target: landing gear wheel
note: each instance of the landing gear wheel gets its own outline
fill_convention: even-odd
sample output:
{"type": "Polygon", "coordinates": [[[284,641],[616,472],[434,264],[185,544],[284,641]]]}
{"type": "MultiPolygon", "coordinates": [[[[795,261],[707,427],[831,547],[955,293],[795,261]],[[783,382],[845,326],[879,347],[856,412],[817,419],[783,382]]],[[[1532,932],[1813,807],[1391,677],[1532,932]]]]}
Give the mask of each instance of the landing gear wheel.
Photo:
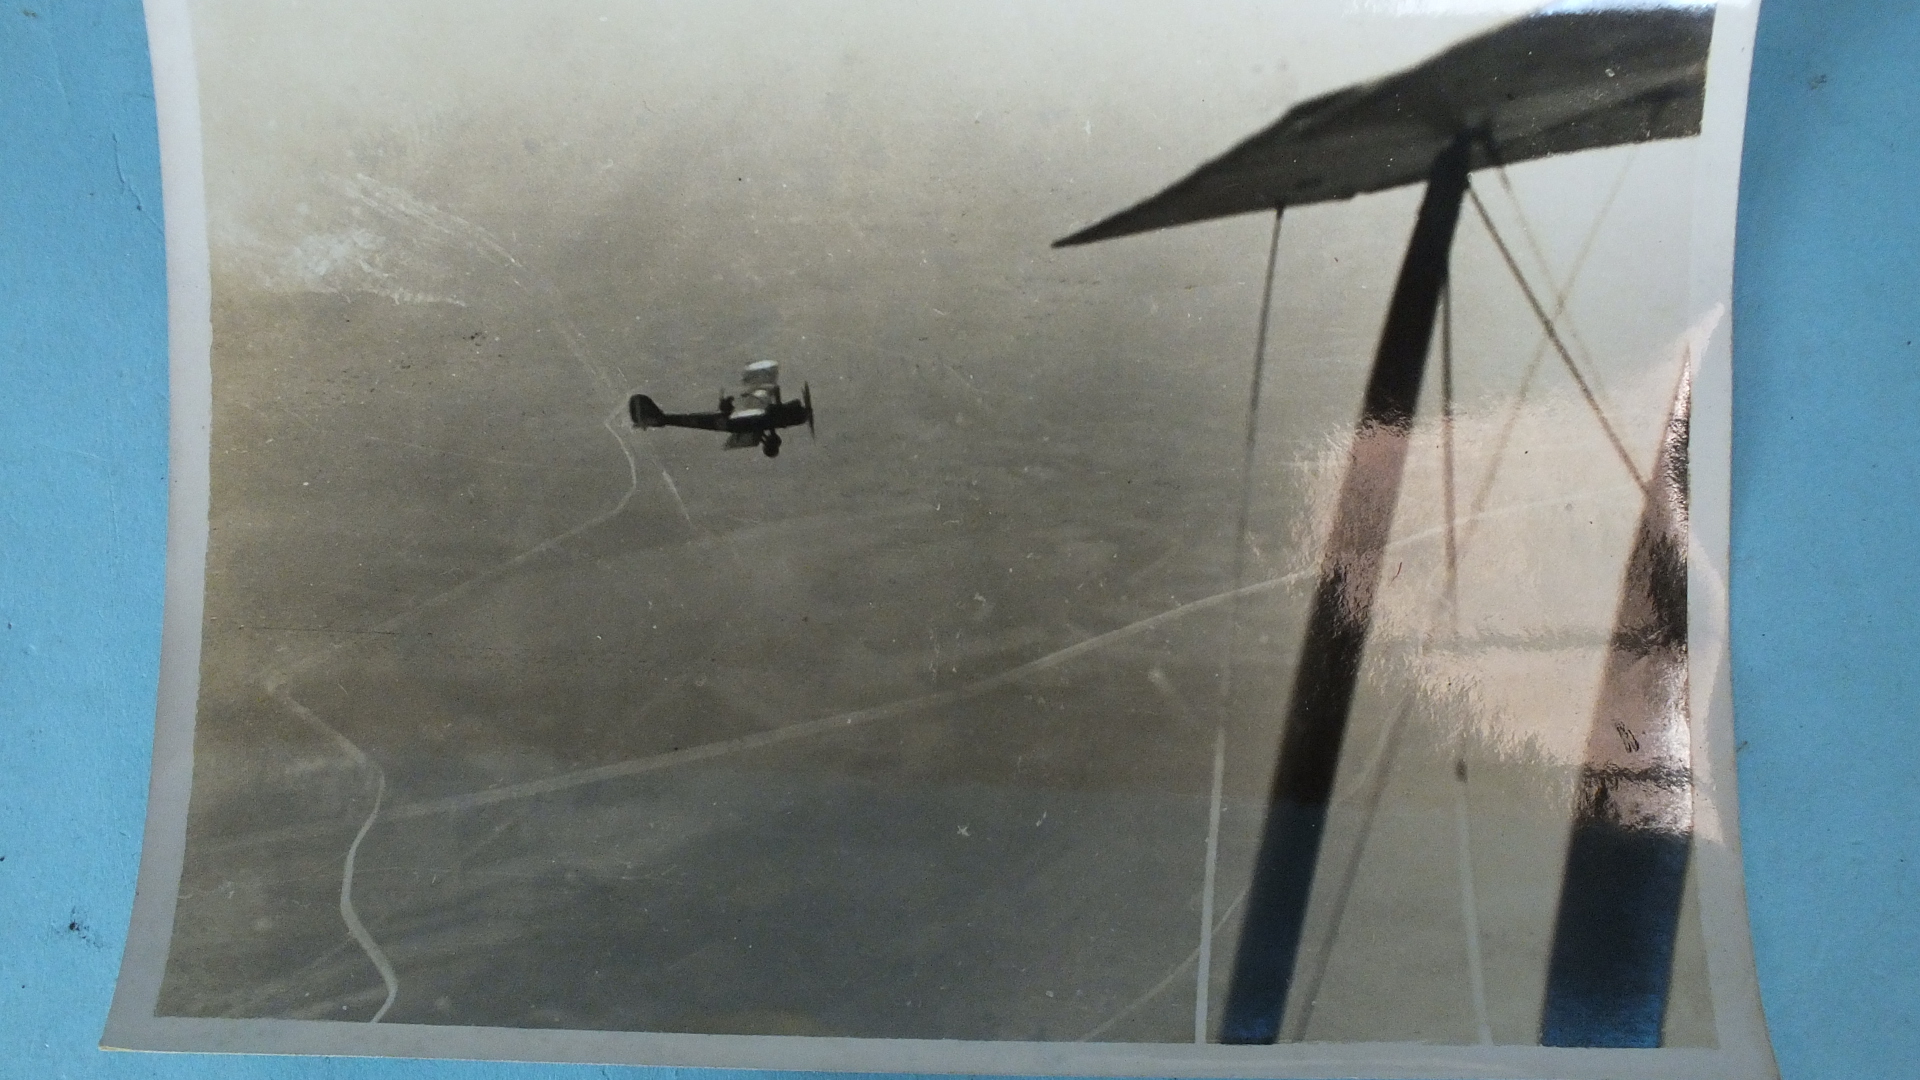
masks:
{"type": "Polygon", "coordinates": [[[782,441],[780,436],[774,432],[768,432],[764,437],[761,444],[763,453],[768,458],[778,457],[782,441]]]}

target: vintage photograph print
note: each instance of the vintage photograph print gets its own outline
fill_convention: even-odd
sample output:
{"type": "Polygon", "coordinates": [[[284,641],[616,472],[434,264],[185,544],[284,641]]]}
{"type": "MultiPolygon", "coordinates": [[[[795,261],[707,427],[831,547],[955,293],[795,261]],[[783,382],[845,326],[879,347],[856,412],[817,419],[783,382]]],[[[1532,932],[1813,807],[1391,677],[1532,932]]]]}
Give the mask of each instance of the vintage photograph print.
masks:
{"type": "Polygon", "coordinates": [[[153,804],[134,931],[108,1046],[920,1071],[1200,1074],[1768,1076],[1739,876],[1724,635],[1731,225],[1753,6],[1631,0],[1277,0],[778,4],[755,0],[152,0],[176,313],[174,561],[153,804]]]}

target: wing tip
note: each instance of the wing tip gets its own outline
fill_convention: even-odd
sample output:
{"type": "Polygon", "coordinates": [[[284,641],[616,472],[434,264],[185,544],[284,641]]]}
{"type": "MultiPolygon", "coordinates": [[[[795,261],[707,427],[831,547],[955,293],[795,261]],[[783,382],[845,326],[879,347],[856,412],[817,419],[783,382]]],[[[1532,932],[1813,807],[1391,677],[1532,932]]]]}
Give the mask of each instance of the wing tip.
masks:
{"type": "Polygon", "coordinates": [[[1075,247],[1166,227],[1167,223],[1149,223],[1143,224],[1136,220],[1139,208],[1135,207],[1112,216],[1052,242],[1049,247],[1056,249],[1075,247]]]}
{"type": "Polygon", "coordinates": [[[1125,234],[1128,230],[1114,228],[1116,223],[1126,215],[1126,211],[1121,214],[1112,216],[1053,241],[1049,246],[1054,249],[1060,249],[1081,246],[1125,234]]]}

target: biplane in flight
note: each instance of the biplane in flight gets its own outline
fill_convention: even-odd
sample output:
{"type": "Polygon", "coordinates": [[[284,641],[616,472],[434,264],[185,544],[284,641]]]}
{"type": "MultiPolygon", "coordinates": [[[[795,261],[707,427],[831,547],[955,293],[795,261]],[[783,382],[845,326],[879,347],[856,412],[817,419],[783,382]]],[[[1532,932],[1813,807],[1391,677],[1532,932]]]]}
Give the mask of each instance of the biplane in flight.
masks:
{"type": "Polygon", "coordinates": [[[766,360],[748,364],[742,375],[742,389],[735,395],[722,394],[715,411],[702,413],[666,413],[645,393],[631,396],[628,409],[634,426],[640,429],[673,426],[728,433],[725,449],[760,447],[765,457],[777,457],[783,441],[777,429],[806,424],[811,434],[815,426],[809,386],[804,384],[800,400],[783,400],[778,382],[778,361],[766,360]]]}

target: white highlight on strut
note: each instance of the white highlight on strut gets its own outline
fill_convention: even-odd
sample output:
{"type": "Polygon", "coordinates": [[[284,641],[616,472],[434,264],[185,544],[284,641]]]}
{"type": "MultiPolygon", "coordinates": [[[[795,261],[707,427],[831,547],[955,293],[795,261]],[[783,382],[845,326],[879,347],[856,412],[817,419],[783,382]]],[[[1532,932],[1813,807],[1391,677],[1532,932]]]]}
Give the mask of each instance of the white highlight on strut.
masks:
{"type": "Polygon", "coordinates": [[[1213,913],[1222,807],[1226,730],[1222,727],[1217,730],[1215,739],[1206,863],[1203,877],[1201,931],[1196,977],[1196,996],[1194,1020],[1194,1043],[1203,1045],[1207,1042],[1213,929],[1213,913]]]}
{"type": "Polygon", "coordinates": [[[1475,894],[1465,773],[1463,769],[1455,785],[1455,815],[1462,909],[1467,952],[1469,980],[1479,1044],[1493,1045],[1491,1034],[1475,894]]]}
{"type": "MultiPolygon", "coordinates": [[[[1133,1001],[1076,1041],[1091,1042],[1103,1035],[1115,1025],[1141,1008],[1171,986],[1189,965],[1197,963],[1201,951],[1197,948],[1167,972],[1165,976],[1133,1001]]],[[[1214,927],[1216,931],[1226,926],[1247,896],[1244,889],[1221,914],[1214,927]]]]}

